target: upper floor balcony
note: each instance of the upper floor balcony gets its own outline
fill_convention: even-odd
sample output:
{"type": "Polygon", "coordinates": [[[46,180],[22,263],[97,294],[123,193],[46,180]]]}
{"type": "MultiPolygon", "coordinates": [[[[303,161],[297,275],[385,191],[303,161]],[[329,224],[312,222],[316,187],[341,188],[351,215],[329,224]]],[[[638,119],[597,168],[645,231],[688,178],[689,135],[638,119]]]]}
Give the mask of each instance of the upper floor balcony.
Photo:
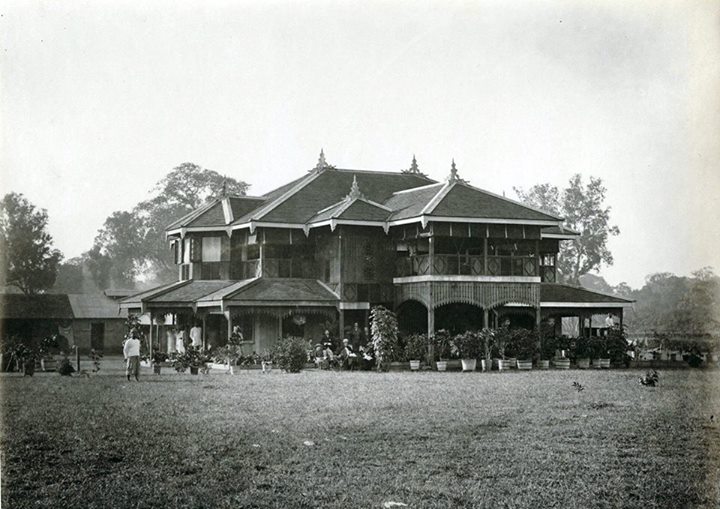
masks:
{"type": "Polygon", "coordinates": [[[425,276],[432,275],[455,276],[464,276],[519,277],[528,278],[539,277],[543,281],[555,281],[555,271],[554,260],[543,260],[534,255],[488,255],[450,254],[434,254],[431,261],[431,254],[420,254],[406,257],[401,257],[396,260],[396,277],[425,276]],[[552,265],[542,264],[552,261],[552,265]]]}

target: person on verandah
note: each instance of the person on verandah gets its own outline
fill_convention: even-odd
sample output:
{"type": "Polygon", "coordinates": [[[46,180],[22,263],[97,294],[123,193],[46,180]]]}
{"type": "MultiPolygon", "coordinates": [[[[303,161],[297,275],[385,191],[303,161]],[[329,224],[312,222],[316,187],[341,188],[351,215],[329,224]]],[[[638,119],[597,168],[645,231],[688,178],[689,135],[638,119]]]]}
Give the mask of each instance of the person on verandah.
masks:
{"type": "Polygon", "coordinates": [[[192,347],[198,349],[202,348],[202,330],[197,324],[191,328],[190,333],[190,338],[192,342],[192,347]]]}

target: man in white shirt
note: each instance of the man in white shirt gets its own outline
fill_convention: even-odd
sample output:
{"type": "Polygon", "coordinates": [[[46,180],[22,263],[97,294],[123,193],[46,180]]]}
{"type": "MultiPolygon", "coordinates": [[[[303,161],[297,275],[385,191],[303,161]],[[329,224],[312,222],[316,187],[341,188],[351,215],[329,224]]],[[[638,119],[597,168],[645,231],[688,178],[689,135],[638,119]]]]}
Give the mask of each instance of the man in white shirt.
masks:
{"type": "Polygon", "coordinates": [[[137,333],[132,330],[130,339],[127,339],[123,347],[123,352],[127,365],[126,374],[128,382],[132,373],[137,381],[139,381],[140,353],[140,341],[137,337],[137,333]]]}
{"type": "Polygon", "coordinates": [[[192,342],[192,346],[195,348],[202,348],[202,329],[196,325],[190,329],[190,338],[192,342]]]}

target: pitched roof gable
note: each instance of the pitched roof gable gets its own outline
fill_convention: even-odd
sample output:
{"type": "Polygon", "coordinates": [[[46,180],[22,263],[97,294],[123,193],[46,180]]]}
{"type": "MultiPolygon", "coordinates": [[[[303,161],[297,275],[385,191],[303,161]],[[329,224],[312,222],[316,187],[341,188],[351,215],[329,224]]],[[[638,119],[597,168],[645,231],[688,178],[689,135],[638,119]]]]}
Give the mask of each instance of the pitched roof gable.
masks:
{"type": "Polygon", "coordinates": [[[0,294],[0,318],[7,319],[71,319],[74,317],[72,308],[67,295],[63,294],[40,294],[36,295],[14,294],[0,294]]]}
{"type": "Polygon", "coordinates": [[[576,303],[601,303],[630,304],[634,301],[589,290],[582,288],[556,283],[541,283],[540,288],[541,302],[576,303]]]}
{"type": "Polygon", "coordinates": [[[443,188],[443,183],[436,183],[409,190],[396,192],[383,203],[393,211],[388,220],[394,220],[415,217],[419,215],[426,206],[443,188]]]}

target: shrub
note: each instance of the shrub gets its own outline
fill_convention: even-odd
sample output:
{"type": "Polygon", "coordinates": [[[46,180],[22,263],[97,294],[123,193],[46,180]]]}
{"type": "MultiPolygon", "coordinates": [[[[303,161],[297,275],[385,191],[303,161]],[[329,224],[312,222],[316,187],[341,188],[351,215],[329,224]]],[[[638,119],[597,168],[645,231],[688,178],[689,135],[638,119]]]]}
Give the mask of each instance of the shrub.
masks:
{"type": "Polygon", "coordinates": [[[290,373],[299,373],[304,367],[307,360],[307,343],[303,338],[295,337],[288,337],[277,342],[275,346],[273,353],[274,362],[282,369],[290,373]]]}
{"type": "Polygon", "coordinates": [[[399,341],[398,334],[398,324],[396,314],[382,306],[375,306],[371,312],[371,336],[373,346],[378,363],[397,361],[402,360],[404,352],[399,341]]]}
{"type": "Polygon", "coordinates": [[[481,353],[481,348],[480,339],[477,333],[473,331],[467,331],[463,333],[455,336],[452,341],[454,351],[463,359],[475,359],[479,357],[481,353]]]}
{"type": "Polygon", "coordinates": [[[511,338],[509,327],[505,326],[501,326],[495,330],[494,337],[495,337],[494,348],[494,353],[500,358],[505,359],[506,353],[506,349],[510,346],[511,338]]]}
{"type": "Polygon", "coordinates": [[[496,340],[495,337],[495,331],[489,328],[485,328],[480,331],[478,335],[481,343],[482,343],[484,358],[489,361],[491,359],[492,351],[496,340]]]}
{"type": "Polygon", "coordinates": [[[427,356],[428,350],[428,340],[426,334],[413,334],[405,338],[405,357],[409,360],[423,360],[427,356]]]}
{"type": "Polygon", "coordinates": [[[626,327],[623,325],[616,325],[609,330],[605,340],[605,348],[608,356],[613,364],[623,364],[628,366],[631,359],[627,352],[631,346],[626,336],[626,327]]]}
{"type": "Polygon", "coordinates": [[[242,348],[237,344],[228,343],[227,345],[218,348],[213,351],[213,358],[216,363],[225,363],[233,365],[236,365],[240,359],[242,359],[242,348]]]}
{"type": "Polygon", "coordinates": [[[516,357],[522,359],[531,359],[534,355],[536,351],[537,338],[537,334],[533,331],[523,328],[517,328],[510,331],[510,343],[509,348],[511,357],[516,357]]]}
{"type": "Polygon", "coordinates": [[[560,349],[559,348],[559,343],[558,338],[553,334],[542,337],[541,344],[540,354],[542,359],[548,360],[554,358],[556,350],[560,349]]]}

